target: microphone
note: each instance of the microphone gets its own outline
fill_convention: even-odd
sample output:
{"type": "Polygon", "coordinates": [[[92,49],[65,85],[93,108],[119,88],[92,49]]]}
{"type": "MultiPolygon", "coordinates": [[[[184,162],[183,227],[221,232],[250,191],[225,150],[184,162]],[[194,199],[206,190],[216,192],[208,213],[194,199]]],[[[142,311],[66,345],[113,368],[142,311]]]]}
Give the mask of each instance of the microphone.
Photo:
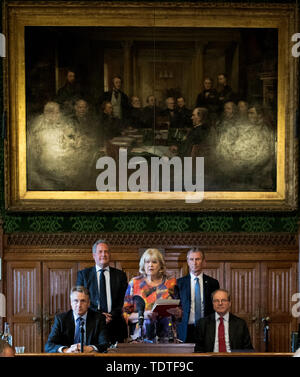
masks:
{"type": "Polygon", "coordinates": [[[143,338],[143,329],[144,319],[145,303],[144,299],[140,296],[136,295],[134,295],[133,298],[134,303],[137,311],[138,311],[138,320],[139,326],[141,330],[141,338],[143,338]]]}
{"type": "Polygon", "coordinates": [[[80,319],[80,346],[81,344],[80,349],[81,347],[80,352],[83,353],[84,351],[84,321],[81,317],[80,319]]]}
{"type": "Polygon", "coordinates": [[[143,298],[140,296],[136,295],[132,297],[135,304],[136,308],[138,312],[139,323],[142,327],[144,320],[145,302],[143,298]]]}

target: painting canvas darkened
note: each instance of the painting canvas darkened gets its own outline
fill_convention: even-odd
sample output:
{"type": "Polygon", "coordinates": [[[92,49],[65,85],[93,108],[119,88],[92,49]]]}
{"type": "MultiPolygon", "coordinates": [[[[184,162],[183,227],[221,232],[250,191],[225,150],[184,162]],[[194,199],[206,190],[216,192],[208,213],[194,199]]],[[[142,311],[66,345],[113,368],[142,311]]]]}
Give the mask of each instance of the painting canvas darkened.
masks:
{"type": "Polygon", "coordinates": [[[82,27],[25,27],[27,183],[27,190],[32,191],[54,190],[95,191],[97,175],[101,172],[96,169],[96,161],[103,156],[109,156],[118,161],[119,148],[127,148],[128,157],[139,156],[149,160],[154,156],[205,157],[205,191],[276,191],[276,173],[278,42],[277,29],[233,28],[186,28],[82,27]]]}

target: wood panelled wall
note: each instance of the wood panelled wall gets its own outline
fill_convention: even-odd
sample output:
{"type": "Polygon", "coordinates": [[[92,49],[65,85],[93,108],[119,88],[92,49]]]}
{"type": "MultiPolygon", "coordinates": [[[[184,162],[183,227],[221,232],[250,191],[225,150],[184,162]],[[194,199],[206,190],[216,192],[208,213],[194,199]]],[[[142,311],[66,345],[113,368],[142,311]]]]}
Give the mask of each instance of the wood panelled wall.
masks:
{"type": "Polygon", "coordinates": [[[256,350],[264,352],[265,348],[262,318],[270,316],[270,339],[269,352],[290,352],[290,333],[297,330],[297,320],[291,316],[291,297],[298,289],[298,245],[297,236],[285,233],[260,234],[224,233],[192,233],[170,234],[166,233],[128,234],[113,233],[107,234],[27,234],[4,235],[4,289],[7,299],[7,321],[11,323],[15,345],[25,345],[27,352],[42,352],[56,313],[68,310],[70,306],[69,299],[70,288],[75,283],[77,271],[93,264],[91,245],[99,238],[107,240],[111,246],[112,266],[125,270],[129,279],[137,275],[140,255],[147,247],[157,247],[164,252],[168,274],[179,278],[187,273],[186,252],[190,247],[199,246],[206,252],[206,262],[205,273],[219,280],[220,286],[229,290],[232,296],[232,312],[243,318],[247,321],[256,350]]]}

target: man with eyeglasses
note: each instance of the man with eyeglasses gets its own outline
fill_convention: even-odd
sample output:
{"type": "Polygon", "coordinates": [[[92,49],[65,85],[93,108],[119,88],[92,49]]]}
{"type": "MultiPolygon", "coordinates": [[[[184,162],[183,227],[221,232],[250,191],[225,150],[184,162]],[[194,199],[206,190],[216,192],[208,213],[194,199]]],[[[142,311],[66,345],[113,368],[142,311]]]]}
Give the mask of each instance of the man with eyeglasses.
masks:
{"type": "Polygon", "coordinates": [[[219,289],[212,293],[212,302],[215,313],[199,320],[196,325],[196,341],[195,352],[219,352],[248,351],[253,349],[249,332],[246,322],[242,319],[229,312],[231,305],[231,300],[229,292],[223,289],[219,289]]]}

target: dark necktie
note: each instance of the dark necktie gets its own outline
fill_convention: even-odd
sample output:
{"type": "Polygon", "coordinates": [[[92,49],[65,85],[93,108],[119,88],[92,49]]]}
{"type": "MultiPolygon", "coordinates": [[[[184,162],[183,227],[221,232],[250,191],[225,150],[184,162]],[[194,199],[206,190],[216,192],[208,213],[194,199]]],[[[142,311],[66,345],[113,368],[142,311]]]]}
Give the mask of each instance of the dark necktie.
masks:
{"type": "Polygon", "coordinates": [[[199,279],[197,276],[195,279],[195,323],[202,317],[201,308],[201,293],[200,288],[199,279]]]}
{"type": "Polygon", "coordinates": [[[219,348],[219,352],[227,352],[226,348],[225,339],[225,335],[224,320],[222,316],[219,317],[220,322],[218,328],[218,336],[219,348]]]}
{"type": "Polygon", "coordinates": [[[115,100],[116,99],[118,99],[119,93],[118,91],[114,91],[115,100]]]}
{"type": "Polygon", "coordinates": [[[100,271],[100,310],[103,312],[107,313],[108,311],[107,301],[106,288],[106,282],[104,272],[106,270],[102,269],[100,271]]]}
{"type": "Polygon", "coordinates": [[[80,329],[82,321],[84,324],[84,319],[82,317],[78,317],[76,320],[75,332],[74,339],[74,344],[80,343],[80,329]]]}

